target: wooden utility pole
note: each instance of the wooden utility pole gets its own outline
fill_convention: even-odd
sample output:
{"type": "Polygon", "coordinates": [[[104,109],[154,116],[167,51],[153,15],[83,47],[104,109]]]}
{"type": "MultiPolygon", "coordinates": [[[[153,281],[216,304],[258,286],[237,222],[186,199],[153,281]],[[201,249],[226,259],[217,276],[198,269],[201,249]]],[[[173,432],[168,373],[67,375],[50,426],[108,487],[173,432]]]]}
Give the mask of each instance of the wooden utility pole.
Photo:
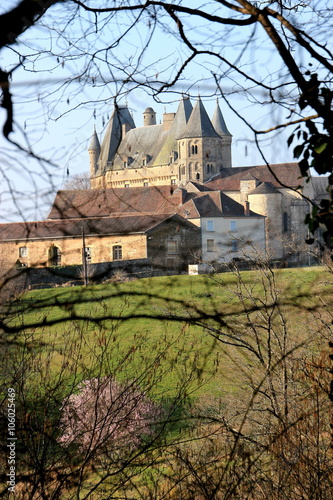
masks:
{"type": "Polygon", "coordinates": [[[83,268],[84,282],[84,286],[86,286],[88,285],[88,281],[87,264],[86,254],[85,237],[84,228],[82,225],[82,258],[83,268]]]}

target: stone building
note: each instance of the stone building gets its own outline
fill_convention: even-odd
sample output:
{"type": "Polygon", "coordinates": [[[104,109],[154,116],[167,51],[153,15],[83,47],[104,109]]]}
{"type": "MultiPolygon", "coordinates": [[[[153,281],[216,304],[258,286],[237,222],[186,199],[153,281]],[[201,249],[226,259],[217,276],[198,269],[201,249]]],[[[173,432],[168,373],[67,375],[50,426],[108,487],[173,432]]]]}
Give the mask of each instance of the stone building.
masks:
{"type": "Polygon", "coordinates": [[[222,192],[242,206],[248,206],[250,211],[266,218],[265,231],[265,248],[268,256],[273,259],[299,259],[301,254],[306,248],[304,243],[307,236],[307,229],[304,223],[305,216],[309,212],[311,200],[318,196],[318,186],[324,184],[316,178],[305,184],[297,163],[266,165],[247,167],[233,167],[231,150],[232,146],[232,138],[217,102],[212,119],[210,119],[200,98],[193,108],[189,99],[183,97],[175,113],[164,113],[162,123],[156,124],[156,112],[150,107],[143,112],[143,126],[136,127],[127,107],[117,107],[113,112],[101,145],[95,130],[89,146],[91,189],[160,186],[172,186],[190,190],[198,196],[202,189],[222,192]]]}
{"type": "Polygon", "coordinates": [[[58,192],[47,220],[22,223],[0,224],[0,250],[12,264],[31,267],[44,267],[82,264],[83,254],[91,264],[143,261],[149,266],[180,272],[199,260],[206,262],[226,262],[263,255],[273,259],[302,261],[302,253],[307,232],[304,219],[312,199],[320,197],[325,189],[325,182],[315,177],[308,183],[304,183],[297,163],[243,167],[232,167],[232,137],[226,125],[218,103],[211,120],[200,98],[193,108],[189,99],[183,97],[175,113],[164,113],[162,123],[157,124],[155,110],[147,107],[143,114],[143,126],[137,128],[127,107],[115,107],[101,144],[95,130],[89,145],[91,188],[86,190],[62,190],[58,192]]]}

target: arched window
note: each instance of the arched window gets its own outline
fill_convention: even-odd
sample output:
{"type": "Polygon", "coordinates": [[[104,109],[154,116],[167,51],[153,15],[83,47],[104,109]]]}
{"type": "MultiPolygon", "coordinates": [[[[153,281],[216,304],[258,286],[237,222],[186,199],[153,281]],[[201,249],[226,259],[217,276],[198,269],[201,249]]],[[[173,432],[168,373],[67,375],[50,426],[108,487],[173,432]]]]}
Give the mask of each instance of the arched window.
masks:
{"type": "Polygon", "coordinates": [[[54,245],[53,245],[49,248],[48,255],[49,265],[52,266],[57,266],[61,265],[61,253],[59,248],[54,245]]]}
{"type": "Polygon", "coordinates": [[[122,260],[122,246],[120,245],[117,245],[113,246],[113,260],[122,260]]]}
{"type": "Polygon", "coordinates": [[[200,179],[200,175],[198,172],[196,175],[196,180],[199,180],[200,179]]]}

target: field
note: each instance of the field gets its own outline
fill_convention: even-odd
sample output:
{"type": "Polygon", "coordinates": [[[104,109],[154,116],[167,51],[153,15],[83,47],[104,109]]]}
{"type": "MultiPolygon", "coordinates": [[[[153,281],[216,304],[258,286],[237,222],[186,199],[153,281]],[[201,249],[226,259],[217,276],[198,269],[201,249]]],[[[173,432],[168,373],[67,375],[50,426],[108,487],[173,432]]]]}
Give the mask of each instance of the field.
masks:
{"type": "MultiPolygon", "coordinates": [[[[192,442],[193,436],[214,435],[218,444],[228,430],[237,428],[249,443],[256,443],[253,453],[265,447],[265,462],[269,447],[266,440],[285,422],[303,422],[298,413],[304,406],[311,407],[308,398],[319,366],[328,374],[328,342],[331,337],[333,276],[323,267],[271,270],[263,267],[253,271],[233,272],[213,275],[161,277],[95,286],[51,289],[28,292],[11,304],[4,318],[8,344],[4,347],[2,393],[9,385],[16,388],[20,415],[29,415],[35,420],[33,436],[21,421],[21,431],[27,441],[38,441],[38,431],[44,435],[46,424],[53,428],[48,433],[53,436],[44,458],[49,471],[56,467],[53,457],[61,452],[61,447],[53,442],[59,434],[60,409],[66,396],[77,393],[80,381],[109,376],[121,383],[133,383],[164,410],[166,417],[158,440],[149,452],[155,458],[144,474],[139,466],[129,483],[121,471],[117,477],[112,469],[103,481],[103,488],[121,488],[114,478],[121,479],[132,494],[149,471],[146,488],[152,487],[162,471],[168,472],[168,481],[163,479],[161,489],[169,484],[176,461],[167,454],[182,449],[180,435],[192,442]],[[168,452],[160,452],[161,438],[168,452]]],[[[100,498],[100,493],[90,497],[88,493],[101,481],[102,470],[95,457],[93,473],[90,465],[78,465],[78,470],[86,470],[81,479],[81,493],[75,492],[76,498],[100,498]]],[[[23,470],[29,470],[25,446],[22,442],[23,470]]],[[[60,498],[72,498],[73,488],[60,498]]],[[[29,498],[22,485],[22,498],[29,498]]],[[[197,461],[199,452],[195,451],[193,460],[197,461]]],[[[194,444],[189,449],[193,454],[194,444]]]]}
{"type": "Polygon", "coordinates": [[[87,287],[61,288],[42,290],[26,293],[15,307],[15,314],[10,326],[24,331],[27,338],[31,335],[36,343],[42,343],[44,353],[52,351],[52,366],[55,371],[61,364],[68,342],[81,339],[81,355],[90,366],[93,362],[92,347],[109,344],[114,363],[130,352],[138,354],[131,357],[132,366],[126,366],[126,376],[131,376],[142,362],[152,362],[158,351],[166,351],[163,362],[174,367],[172,371],[166,370],[166,374],[154,390],[158,392],[172,391],[186,364],[190,367],[195,357],[196,371],[204,373],[206,386],[201,379],[196,394],[197,398],[204,392],[215,393],[217,385],[224,392],[234,391],[242,382],[234,372],[230,358],[232,351],[225,352],[226,346],[223,342],[223,332],[230,335],[237,326],[241,332],[247,319],[243,308],[254,309],[253,314],[258,315],[264,302],[265,307],[274,308],[274,303],[280,303],[288,328],[288,335],[295,344],[306,342],[308,347],[312,345],[313,335],[318,348],[316,320],[326,308],[324,304],[330,303],[332,294],[332,278],[322,267],[296,269],[276,270],[274,274],[255,271],[204,276],[179,276],[145,279],[122,283],[87,287]],[[220,370],[216,370],[216,357],[218,353],[220,370]]]}

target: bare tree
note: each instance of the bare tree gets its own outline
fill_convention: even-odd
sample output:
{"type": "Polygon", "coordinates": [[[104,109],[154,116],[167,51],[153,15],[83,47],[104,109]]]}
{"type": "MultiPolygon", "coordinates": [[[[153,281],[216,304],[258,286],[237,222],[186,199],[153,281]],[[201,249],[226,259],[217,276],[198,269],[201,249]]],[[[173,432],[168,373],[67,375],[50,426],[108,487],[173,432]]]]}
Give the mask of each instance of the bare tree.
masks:
{"type": "Polygon", "coordinates": [[[83,174],[78,174],[66,180],[64,184],[63,188],[69,190],[85,190],[90,188],[90,178],[88,173],[81,173],[83,174]]]}
{"type": "MultiPolygon", "coordinates": [[[[284,128],[299,126],[290,136],[288,144],[295,143],[294,154],[300,161],[302,175],[308,177],[310,166],[320,174],[332,172],[332,54],[330,40],[331,10],[325,1],[292,3],[288,0],[269,2],[211,0],[197,6],[182,3],[150,0],[146,2],[126,1],[111,6],[107,3],[96,5],[77,0],[37,2],[22,0],[17,7],[0,16],[0,24],[3,28],[0,47],[8,59],[8,66],[1,71],[2,105],[8,114],[2,131],[8,138],[16,121],[12,98],[11,82],[22,69],[28,73],[43,73],[45,69],[45,58],[49,58],[53,74],[76,61],[76,71],[63,72],[61,85],[54,88],[50,99],[47,92],[42,92],[40,96],[49,118],[54,119],[54,100],[60,95],[75,107],[90,105],[81,98],[81,85],[101,89],[112,80],[113,86],[109,99],[117,101],[131,90],[142,88],[157,100],[166,99],[170,92],[190,91],[200,82],[211,86],[210,94],[222,95],[238,115],[242,116],[243,102],[234,105],[231,98],[235,94],[242,96],[251,104],[262,107],[267,127],[259,128],[251,123],[247,123],[259,147],[261,136],[270,136],[272,141],[278,140],[277,132],[284,128]],[[38,29],[47,34],[42,39],[43,48],[29,37],[38,29]],[[198,75],[194,80],[191,75],[194,71],[198,75]],[[78,80],[80,89],[74,85],[78,80]],[[157,57],[156,46],[160,48],[157,57]]],[[[325,239],[329,247],[331,232],[331,201],[323,201],[320,206],[315,206],[307,221],[313,233],[320,224],[326,226],[325,239]]],[[[105,93],[101,98],[96,95],[92,108],[105,103],[105,93]]],[[[29,146],[27,150],[31,153],[34,149],[29,146]]]]}

